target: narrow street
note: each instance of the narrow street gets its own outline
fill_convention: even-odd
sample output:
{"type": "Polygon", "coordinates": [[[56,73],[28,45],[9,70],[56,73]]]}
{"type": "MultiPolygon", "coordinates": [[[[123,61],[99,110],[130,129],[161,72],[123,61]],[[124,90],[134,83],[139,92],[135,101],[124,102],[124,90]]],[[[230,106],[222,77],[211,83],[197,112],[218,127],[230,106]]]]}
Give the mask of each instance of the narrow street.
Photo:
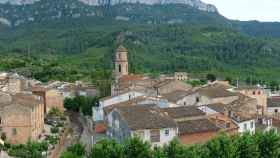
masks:
{"type": "Polygon", "coordinates": [[[66,138],[62,149],[61,150],[60,154],[73,144],[80,143],[86,146],[87,151],[89,151],[91,150],[92,142],[92,133],[85,121],[80,115],[79,113],[75,112],[67,112],[65,113],[68,117],[69,115],[70,123],[70,124],[68,128],[70,128],[70,132],[68,136],[66,138]]]}
{"type": "MultiPolygon", "coordinates": [[[[79,119],[80,117],[79,113],[73,112],[66,112],[65,115],[69,117],[70,123],[68,127],[66,128],[70,128],[70,131],[65,140],[63,144],[63,146],[60,151],[60,155],[70,146],[73,144],[79,143],[80,141],[80,139],[84,130],[83,126],[79,119]]],[[[59,158],[58,156],[57,158],[59,158]]]]}

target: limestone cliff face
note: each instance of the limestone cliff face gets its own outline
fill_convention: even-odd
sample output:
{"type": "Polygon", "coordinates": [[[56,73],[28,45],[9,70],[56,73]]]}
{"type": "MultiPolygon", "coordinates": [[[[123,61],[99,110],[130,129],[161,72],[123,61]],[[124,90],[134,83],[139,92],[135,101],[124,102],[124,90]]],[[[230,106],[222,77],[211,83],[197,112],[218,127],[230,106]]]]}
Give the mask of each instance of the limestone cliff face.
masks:
{"type": "Polygon", "coordinates": [[[32,4],[37,1],[41,1],[39,0],[0,0],[0,3],[9,3],[15,5],[21,5],[28,4],[32,4]]]}
{"type": "Polygon", "coordinates": [[[98,5],[107,4],[114,5],[124,3],[139,3],[151,5],[158,4],[184,4],[189,5],[200,10],[210,12],[218,12],[217,8],[213,5],[207,4],[199,0],[78,0],[85,3],[89,5],[98,5]]]}
{"type": "MultiPolygon", "coordinates": [[[[151,5],[158,4],[184,4],[189,5],[200,10],[210,12],[218,12],[215,6],[208,4],[205,3],[199,0],[77,0],[86,4],[95,6],[107,4],[114,5],[124,3],[139,3],[151,5]]],[[[0,3],[9,3],[15,5],[33,4],[34,3],[41,0],[0,0],[0,3]]]]}

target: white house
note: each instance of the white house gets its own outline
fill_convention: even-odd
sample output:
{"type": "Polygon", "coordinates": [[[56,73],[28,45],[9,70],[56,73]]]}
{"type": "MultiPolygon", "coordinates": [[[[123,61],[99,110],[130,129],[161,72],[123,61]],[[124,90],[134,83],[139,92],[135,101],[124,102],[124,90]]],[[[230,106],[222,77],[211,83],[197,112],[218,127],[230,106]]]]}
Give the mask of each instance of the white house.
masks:
{"type": "Polygon", "coordinates": [[[119,142],[123,142],[126,138],[137,136],[143,140],[151,143],[153,147],[163,146],[163,145],[167,144],[177,136],[178,130],[177,125],[173,119],[159,109],[159,107],[150,105],[143,105],[139,106],[130,106],[118,107],[113,110],[108,116],[106,120],[107,128],[107,135],[112,138],[113,138],[119,142]]]}
{"type": "Polygon", "coordinates": [[[267,113],[270,115],[280,115],[280,97],[270,97],[272,98],[268,98],[267,101],[267,113]]]}
{"type": "Polygon", "coordinates": [[[102,121],[104,118],[104,113],[103,109],[108,106],[116,104],[123,102],[128,101],[132,99],[137,97],[144,96],[145,94],[141,92],[139,92],[132,90],[133,91],[128,91],[123,93],[116,96],[105,97],[99,101],[99,106],[97,107],[93,107],[93,120],[96,121],[102,121]]]}
{"type": "Polygon", "coordinates": [[[256,130],[256,124],[255,119],[251,118],[244,117],[240,116],[235,116],[237,117],[231,117],[234,122],[235,123],[237,124],[239,128],[238,131],[239,133],[243,133],[248,132],[254,134],[256,130]]]}

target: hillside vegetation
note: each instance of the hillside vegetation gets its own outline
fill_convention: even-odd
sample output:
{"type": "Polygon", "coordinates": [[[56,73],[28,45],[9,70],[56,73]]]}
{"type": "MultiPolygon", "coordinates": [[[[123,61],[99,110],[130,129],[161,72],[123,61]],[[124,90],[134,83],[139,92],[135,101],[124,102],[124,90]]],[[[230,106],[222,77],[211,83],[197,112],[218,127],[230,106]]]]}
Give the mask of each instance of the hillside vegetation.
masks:
{"type": "MultiPolygon", "coordinates": [[[[280,46],[277,34],[273,37],[263,31],[262,35],[253,29],[249,29],[251,33],[236,23],[228,20],[216,13],[211,13],[200,11],[185,5],[156,5],[152,6],[139,4],[131,5],[125,4],[112,7],[94,7],[88,6],[74,0],[68,1],[60,0],[50,4],[48,0],[44,0],[33,5],[27,5],[20,9],[18,6],[0,5],[5,10],[0,10],[0,15],[11,20],[13,27],[0,26],[0,70],[13,70],[44,81],[52,79],[59,79],[72,81],[78,79],[94,81],[110,77],[110,71],[113,67],[112,61],[114,56],[114,51],[120,43],[129,48],[130,69],[131,73],[153,73],[160,72],[171,73],[175,71],[186,71],[197,75],[207,73],[214,73],[221,77],[227,77],[245,79],[249,77],[258,80],[280,80],[279,72],[280,46]],[[22,24],[16,26],[23,18],[22,24]],[[13,12],[5,12],[6,9],[13,12]],[[57,19],[56,15],[62,16],[57,19]]],[[[248,24],[243,23],[247,28],[254,27],[248,24]]]]}

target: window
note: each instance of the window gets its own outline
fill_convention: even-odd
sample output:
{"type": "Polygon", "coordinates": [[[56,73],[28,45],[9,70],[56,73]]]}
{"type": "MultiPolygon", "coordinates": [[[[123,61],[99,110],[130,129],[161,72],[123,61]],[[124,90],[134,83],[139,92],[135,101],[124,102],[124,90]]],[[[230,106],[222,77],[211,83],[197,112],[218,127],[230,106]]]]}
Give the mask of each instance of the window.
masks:
{"type": "Polygon", "coordinates": [[[278,109],[275,109],[274,112],[277,113],[278,113],[278,109]]]}
{"type": "Polygon", "coordinates": [[[200,101],[199,97],[196,97],[196,102],[198,103],[200,101]]]}
{"type": "Polygon", "coordinates": [[[255,128],[254,127],[254,122],[252,120],[250,124],[251,124],[251,129],[255,128]]]}
{"type": "Polygon", "coordinates": [[[243,126],[244,130],[247,130],[247,124],[245,122],[243,126]]]}
{"type": "Polygon", "coordinates": [[[258,95],[261,95],[261,91],[258,91],[258,95]]]}
{"type": "Polygon", "coordinates": [[[253,91],[253,95],[257,94],[255,93],[257,92],[253,91]]]}
{"type": "Polygon", "coordinates": [[[165,136],[169,136],[169,130],[167,130],[169,129],[165,130],[165,136]]]}
{"type": "Polygon", "coordinates": [[[186,106],[186,102],[184,102],[184,106],[186,106]]]}
{"type": "Polygon", "coordinates": [[[12,134],[15,135],[17,134],[17,129],[15,128],[12,129],[12,134]]]}
{"type": "Polygon", "coordinates": [[[121,64],[119,64],[119,72],[122,72],[121,64]]]}
{"type": "Polygon", "coordinates": [[[160,130],[151,130],[150,133],[150,140],[152,143],[159,142],[160,142],[160,130]]]}
{"type": "Polygon", "coordinates": [[[230,123],[228,121],[226,124],[226,128],[230,128],[230,123]]]}

